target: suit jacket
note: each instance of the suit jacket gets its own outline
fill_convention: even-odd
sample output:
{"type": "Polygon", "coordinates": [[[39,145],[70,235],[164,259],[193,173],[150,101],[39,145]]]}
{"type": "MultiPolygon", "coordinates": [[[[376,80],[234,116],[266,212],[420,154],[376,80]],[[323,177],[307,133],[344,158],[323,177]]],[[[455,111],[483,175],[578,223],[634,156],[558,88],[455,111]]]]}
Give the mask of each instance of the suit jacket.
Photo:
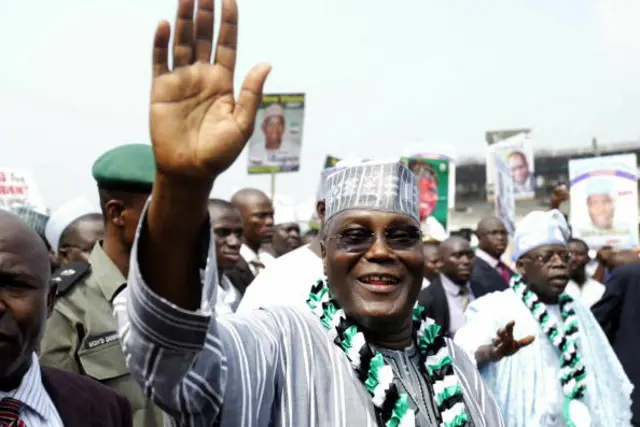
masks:
{"type": "Polygon", "coordinates": [[[132,427],[132,410],[127,400],[115,392],[93,379],[57,369],[43,366],[41,370],[42,381],[45,389],[48,393],[56,408],[65,427],[132,427]]]}
{"type": "Polygon", "coordinates": [[[606,290],[602,298],[592,308],[592,312],[607,336],[631,383],[635,385],[631,395],[633,416],[631,421],[635,425],[640,425],[640,363],[640,333],[637,328],[640,323],[640,311],[638,307],[640,303],[640,262],[621,266],[615,269],[606,284],[606,290]]]}
{"type": "Polygon", "coordinates": [[[245,258],[240,257],[234,269],[224,271],[224,274],[228,277],[231,282],[241,295],[245,295],[244,294],[247,288],[250,285],[254,278],[254,275],[251,270],[248,264],[244,259],[245,258]]]}
{"type": "MultiPolygon", "coordinates": [[[[482,294],[494,291],[501,291],[506,289],[509,287],[509,283],[507,283],[499,272],[480,257],[476,257],[473,268],[471,279],[471,281],[477,284],[487,291],[482,294]]],[[[509,269],[510,275],[512,277],[515,273],[509,269]]]]}
{"type": "MultiPolygon", "coordinates": [[[[436,323],[442,326],[447,336],[450,336],[449,332],[450,328],[450,315],[448,303],[445,290],[440,277],[436,277],[429,286],[421,291],[419,295],[419,304],[425,307],[427,315],[436,321],[436,323]]],[[[474,281],[472,277],[470,281],[471,291],[476,299],[495,291],[500,291],[506,289],[506,286],[503,279],[501,283],[497,283],[483,285],[474,281]]]]}

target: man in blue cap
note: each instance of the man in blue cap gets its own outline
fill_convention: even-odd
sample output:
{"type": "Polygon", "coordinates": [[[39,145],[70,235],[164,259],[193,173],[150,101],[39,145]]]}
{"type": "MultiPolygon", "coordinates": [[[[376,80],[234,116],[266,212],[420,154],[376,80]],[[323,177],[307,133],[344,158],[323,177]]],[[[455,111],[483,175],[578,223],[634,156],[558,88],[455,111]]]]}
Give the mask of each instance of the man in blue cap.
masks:
{"type": "Polygon", "coordinates": [[[74,262],[61,269],[53,279],[58,285],[57,300],[40,348],[41,363],[92,377],[117,391],[128,399],[133,410],[134,427],[152,427],[161,426],[163,422],[162,412],[145,399],[141,390],[129,374],[121,348],[112,309],[113,298],[125,287],[129,268],[130,253],[139,219],[152,187],[155,174],[155,164],[151,146],[138,144],[120,146],[106,152],[95,161],[91,172],[97,184],[101,207],[105,223],[105,238],[96,243],[87,262],[74,262]]]}

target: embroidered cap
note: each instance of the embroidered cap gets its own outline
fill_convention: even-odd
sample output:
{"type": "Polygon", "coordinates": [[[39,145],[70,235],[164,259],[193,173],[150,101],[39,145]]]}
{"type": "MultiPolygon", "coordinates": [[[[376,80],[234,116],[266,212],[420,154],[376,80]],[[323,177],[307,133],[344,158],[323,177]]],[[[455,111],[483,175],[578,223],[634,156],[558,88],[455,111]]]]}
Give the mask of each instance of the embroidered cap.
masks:
{"type": "Polygon", "coordinates": [[[325,221],[329,221],[333,217],[340,212],[351,209],[379,210],[380,211],[401,213],[409,216],[419,222],[419,203],[417,181],[414,174],[397,160],[391,161],[369,161],[357,165],[345,167],[327,177],[325,185],[325,221]]]}
{"type": "Polygon", "coordinates": [[[285,116],[285,109],[282,105],[275,103],[270,105],[265,109],[263,117],[263,123],[270,119],[272,117],[279,117],[284,118],[285,116]]]}
{"type": "Polygon", "coordinates": [[[49,220],[49,215],[38,211],[35,209],[25,206],[19,206],[11,209],[11,211],[22,219],[32,229],[39,235],[43,238],[45,235],[45,231],[47,223],[49,220]]]}
{"type": "Polygon", "coordinates": [[[320,186],[318,190],[317,199],[319,201],[324,200],[326,191],[326,180],[328,176],[346,167],[358,165],[366,162],[370,160],[368,160],[357,158],[348,158],[339,161],[332,167],[324,169],[321,174],[320,186]]]}
{"type": "Polygon", "coordinates": [[[525,216],[516,228],[514,238],[514,251],[513,258],[517,260],[530,251],[538,247],[549,244],[557,244],[566,245],[570,235],[569,227],[563,214],[559,210],[555,209],[550,211],[534,211],[525,216]]]}

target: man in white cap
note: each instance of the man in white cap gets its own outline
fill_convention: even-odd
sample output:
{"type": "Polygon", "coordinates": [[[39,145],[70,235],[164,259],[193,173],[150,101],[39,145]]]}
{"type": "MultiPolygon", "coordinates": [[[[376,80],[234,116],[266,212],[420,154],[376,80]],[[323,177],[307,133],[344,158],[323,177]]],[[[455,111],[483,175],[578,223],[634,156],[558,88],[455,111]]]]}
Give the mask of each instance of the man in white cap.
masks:
{"type": "Polygon", "coordinates": [[[631,384],[602,330],[589,310],[564,292],[569,276],[570,253],[567,248],[569,230],[564,216],[558,210],[530,212],[521,222],[515,232],[514,241],[517,275],[511,279],[511,288],[489,294],[470,303],[466,313],[466,324],[456,333],[455,342],[474,358],[488,388],[494,393],[507,424],[511,427],[538,426],[542,427],[569,426],[629,426],[631,417],[631,384]],[[514,337],[524,337],[518,341],[514,337]]]}
{"type": "Polygon", "coordinates": [[[250,165],[263,166],[278,166],[285,170],[292,167],[299,165],[300,149],[298,145],[294,144],[284,137],[286,129],[285,109],[281,104],[275,103],[265,109],[261,127],[264,137],[264,146],[260,145],[252,146],[249,154],[250,160],[250,165]]]}
{"type": "Polygon", "coordinates": [[[57,255],[60,265],[66,265],[75,262],[87,262],[96,243],[104,237],[104,221],[100,208],[91,203],[85,197],[78,197],[65,203],[50,216],[45,229],[45,235],[50,245],[57,255]]]}

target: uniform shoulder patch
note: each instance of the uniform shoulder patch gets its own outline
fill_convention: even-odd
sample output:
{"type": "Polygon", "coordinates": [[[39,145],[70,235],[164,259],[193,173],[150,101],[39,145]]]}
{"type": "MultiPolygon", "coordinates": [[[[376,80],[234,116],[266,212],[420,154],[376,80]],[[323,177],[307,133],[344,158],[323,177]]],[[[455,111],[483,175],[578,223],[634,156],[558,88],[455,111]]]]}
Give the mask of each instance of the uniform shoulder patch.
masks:
{"type": "Polygon", "coordinates": [[[60,267],[52,276],[52,282],[57,285],[57,294],[58,296],[66,294],[72,287],[91,272],[91,265],[87,262],[74,262],[60,267]]]}

